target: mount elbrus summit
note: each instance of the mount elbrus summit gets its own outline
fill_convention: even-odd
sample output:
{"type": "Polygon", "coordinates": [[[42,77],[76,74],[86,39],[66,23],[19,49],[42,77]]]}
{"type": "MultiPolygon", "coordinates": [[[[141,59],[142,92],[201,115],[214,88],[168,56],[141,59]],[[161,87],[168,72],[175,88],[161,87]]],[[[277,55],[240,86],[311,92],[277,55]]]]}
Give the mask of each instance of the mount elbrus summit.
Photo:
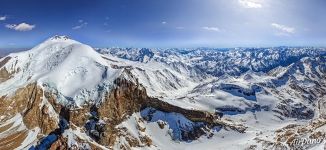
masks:
{"type": "Polygon", "coordinates": [[[27,51],[10,54],[0,59],[0,150],[17,149],[163,149],[169,150],[180,149],[315,149],[324,148],[326,129],[326,49],[309,47],[240,48],[222,50],[205,48],[187,49],[108,48],[104,49],[93,48],[63,36],[55,36],[27,51]],[[296,141],[301,139],[322,140],[314,143],[301,144],[296,141]]]}

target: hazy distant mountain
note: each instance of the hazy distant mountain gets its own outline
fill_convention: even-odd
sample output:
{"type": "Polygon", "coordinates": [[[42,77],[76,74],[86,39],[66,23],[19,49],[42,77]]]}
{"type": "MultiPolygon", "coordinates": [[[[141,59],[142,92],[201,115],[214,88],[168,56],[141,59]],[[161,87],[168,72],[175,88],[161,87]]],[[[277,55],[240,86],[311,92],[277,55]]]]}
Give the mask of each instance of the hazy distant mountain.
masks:
{"type": "Polygon", "coordinates": [[[5,56],[9,54],[10,53],[18,52],[26,50],[28,50],[28,48],[0,48],[0,58],[5,56]]]}
{"type": "Polygon", "coordinates": [[[63,36],[55,36],[27,51],[11,54],[0,59],[0,144],[0,149],[74,149],[221,149],[317,149],[323,147],[324,143],[301,145],[293,144],[294,139],[306,138],[315,139],[325,138],[326,124],[326,48],[301,47],[293,48],[289,47],[261,48],[211,49],[206,48],[190,49],[104,48],[95,50],[91,47],[63,36]]]}

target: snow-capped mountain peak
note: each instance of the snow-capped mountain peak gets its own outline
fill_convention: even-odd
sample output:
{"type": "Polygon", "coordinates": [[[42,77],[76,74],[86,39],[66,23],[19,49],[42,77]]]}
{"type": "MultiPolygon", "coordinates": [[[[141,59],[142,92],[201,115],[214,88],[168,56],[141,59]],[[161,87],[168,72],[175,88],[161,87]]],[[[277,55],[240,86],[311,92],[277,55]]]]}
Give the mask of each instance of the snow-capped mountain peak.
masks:
{"type": "Polygon", "coordinates": [[[65,36],[54,36],[28,51],[9,55],[10,59],[4,66],[8,72],[12,73],[12,77],[0,86],[1,94],[5,94],[10,91],[14,91],[21,86],[34,82],[38,82],[39,85],[46,85],[47,87],[58,91],[59,95],[62,95],[62,102],[66,103],[68,99],[65,99],[65,96],[75,100],[76,104],[81,105],[87,100],[96,99],[96,89],[100,84],[105,86],[103,81],[109,79],[109,75],[117,70],[111,72],[105,59],[91,47],[80,43],[65,36]],[[19,86],[13,88],[12,84],[19,85],[19,86]]]}

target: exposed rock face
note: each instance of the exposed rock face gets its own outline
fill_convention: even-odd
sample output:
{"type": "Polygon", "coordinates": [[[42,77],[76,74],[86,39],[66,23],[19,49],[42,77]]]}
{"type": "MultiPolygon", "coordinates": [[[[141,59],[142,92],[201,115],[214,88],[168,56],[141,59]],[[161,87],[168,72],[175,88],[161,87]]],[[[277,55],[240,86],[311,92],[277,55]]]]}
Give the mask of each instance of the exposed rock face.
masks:
{"type": "Polygon", "coordinates": [[[67,142],[67,138],[65,138],[61,136],[60,136],[57,141],[53,143],[49,149],[52,150],[62,150],[69,149],[67,142]]]}
{"type": "Polygon", "coordinates": [[[54,117],[56,116],[51,116],[49,110],[52,105],[42,105],[43,97],[43,90],[35,84],[34,84],[27,86],[27,93],[29,96],[25,110],[22,115],[23,115],[23,119],[26,126],[30,129],[37,127],[41,128],[40,129],[43,134],[48,134],[52,131],[57,128],[58,120],[59,119],[54,117]]]}
{"type": "Polygon", "coordinates": [[[148,98],[145,90],[140,90],[138,86],[140,85],[135,85],[131,82],[123,79],[118,78],[115,82],[118,87],[114,89],[109,93],[105,95],[104,101],[100,106],[98,110],[99,114],[99,116],[108,118],[112,118],[112,120],[109,120],[111,124],[113,124],[112,123],[117,125],[119,123],[129,115],[133,114],[132,113],[140,111],[143,102],[147,100],[148,98]]]}
{"type": "Polygon", "coordinates": [[[10,57],[6,57],[1,61],[0,62],[0,68],[1,68],[12,58],[10,57]]]}
{"type": "Polygon", "coordinates": [[[8,71],[7,68],[4,67],[7,62],[11,60],[11,57],[7,56],[9,57],[5,57],[1,62],[0,60],[0,83],[1,83],[8,80],[9,79],[13,77],[11,76],[15,73],[19,72],[20,70],[20,68],[16,68],[16,69],[12,71],[8,71]]]}
{"type": "Polygon", "coordinates": [[[265,148],[269,148],[273,147],[276,148],[283,147],[283,149],[306,149],[310,148],[315,145],[313,144],[319,144],[317,143],[312,143],[315,142],[322,141],[325,139],[326,135],[324,131],[323,130],[323,126],[326,125],[326,121],[322,119],[317,119],[306,125],[301,125],[291,124],[280,129],[275,131],[275,141],[263,141],[264,144],[265,142],[265,148]],[[307,143],[299,143],[304,141],[301,141],[306,139],[307,143]],[[307,142],[310,141],[311,143],[307,142]]]}
{"type": "Polygon", "coordinates": [[[0,98],[0,114],[5,115],[5,120],[11,118],[17,114],[17,113],[21,114],[22,118],[23,125],[28,128],[18,132],[14,131],[10,131],[8,136],[7,136],[2,140],[6,140],[11,147],[4,148],[6,149],[12,149],[16,148],[27,138],[28,130],[33,130],[31,129],[39,128],[41,134],[48,134],[52,131],[57,128],[57,117],[51,113],[54,113],[50,111],[52,105],[48,105],[44,102],[43,91],[39,86],[35,83],[29,85],[16,91],[16,93],[11,97],[9,96],[0,98]],[[11,136],[13,138],[11,141],[11,136]]]}
{"type": "Polygon", "coordinates": [[[279,113],[283,116],[288,117],[300,119],[312,119],[314,116],[314,111],[301,103],[296,103],[292,100],[291,99],[288,99],[284,100],[275,107],[279,110],[274,110],[274,111],[279,113]]]}
{"type": "Polygon", "coordinates": [[[0,139],[0,150],[7,150],[14,149],[18,147],[19,147],[20,143],[22,143],[25,139],[27,136],[27,131],[18,131],[20,132],[16,132],[6,137],[7,138],[0,139]]]}
{"type": "Polygon", "coordinates": [[[12,74],[8,72],[5,68],[1,68],[0,71],[0,83],[5,81],[9,79],[10,79],[11,75],[12,74]]]}
{"type": "Polygon", "coordinates": [[[326,101],[319,101],[319,108],[320,118],[326,119],[326,101]]]}
{"type": "Polygon", "coordinates": [[[0,101],[0,113],[2,114],[6,114],[6,118],[10,118],[14,116],[15,114],[20,113],[22,114],[24,123],[29,129],[34,129],[32,128],[38,127],[40,128],[42,133],[46,134],[50,132],[54,129],[57,128],[57,118],[54,117],[56,116],[51,116],[49,112],[49,107],[53,107],[50,105],[42,105],[43,97],[43,90],[35,83],[33,84],[28,85],[24,88],[20,89],[15,93],[13,97],[2,97],[0,101]]]}

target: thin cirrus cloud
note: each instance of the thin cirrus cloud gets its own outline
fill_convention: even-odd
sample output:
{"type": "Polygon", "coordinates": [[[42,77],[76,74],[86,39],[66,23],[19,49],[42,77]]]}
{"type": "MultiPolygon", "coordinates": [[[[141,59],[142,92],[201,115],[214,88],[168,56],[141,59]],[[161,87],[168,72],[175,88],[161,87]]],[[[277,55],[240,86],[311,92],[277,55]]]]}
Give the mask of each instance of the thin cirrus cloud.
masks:
{"type": "Polygon", "coordinates": [[[262,8],[263,6],[260,2],[260,0],[238,0],[238,1],[243,7],[248,8],[262,8]]]}
{"type": "Polygon", "coordinates": [[[17,31],[23,31],[21,32],[28,31],[32,30],[37,26],[26,23],[22,23],[18,24],[9,24],[5,25],[6,28],[11,29],[17,31]]]}
{"type": "Polygon", "coordinates": [[[0,21],[4,21],[8,18],[6,16],[0,16],[0,21]]]}
{"type": "Polygon", "coordinates": [[[72,27],[73,30],[76,30],[81,29],[87,26],[88,24],[88,22],[86,22],[83,20],[78,20],[79,25],[72,27]]]}
{"type": "Polygon", "coordinates": [[[289,36],[290,34],[294,34],[295,32],[295,28],[293,27],[291,27],[284,25],[276,23],[272,23],[271,26],[276,29],[278,30],[277,36],[278,35],[284,35],[289,36]]]}
{"type": "Polygon", "coordinates": [[[220,32],[220,29],[217,27],[209,27],[205,26],[207,27],[202,27],[203,30],[212,31],[216,32],[220,32]]]}

